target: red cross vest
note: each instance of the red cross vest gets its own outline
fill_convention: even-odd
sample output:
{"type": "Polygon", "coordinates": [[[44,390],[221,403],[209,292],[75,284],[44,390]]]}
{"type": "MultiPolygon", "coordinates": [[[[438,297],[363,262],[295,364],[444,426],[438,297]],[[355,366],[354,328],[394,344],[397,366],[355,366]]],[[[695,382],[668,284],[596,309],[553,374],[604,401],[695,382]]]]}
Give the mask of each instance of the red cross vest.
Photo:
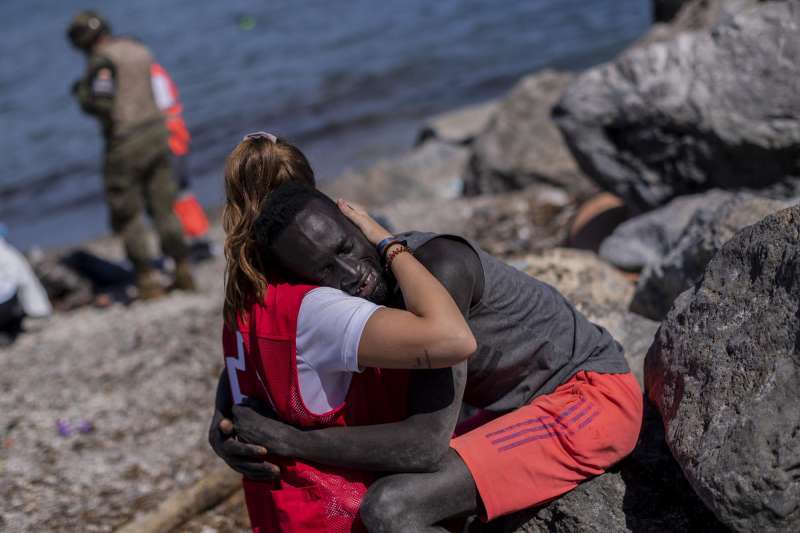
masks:
{"type": "MultiPolygon", "coordinates": [[[[251,306],[246,319],[239,317],[236,333],[226,327],[222,333],[225,361],[234,401],[238,404],[245,397],[253,397],[271,404],[280,419],[296,427],[309,428],[386,423],[403,419],[406,409],[407,372],[375,369],[370,368],[353,375],[348,393],[343,404],[324,414],[313,414],[305,405],[300,393],[296,360],[296,342],[297,320],[303,298],[314,286],[279,284],[269,286],[263,302],[251,306]]],[[[281,467],[281,480],[277,482],[262,482],[243,479],[245,497],[253,533],[361,532],[365,530],[358,516],[360,503],[374,475],[368,472],[308,463],[285,458],[270,458],[281,467]]]]}

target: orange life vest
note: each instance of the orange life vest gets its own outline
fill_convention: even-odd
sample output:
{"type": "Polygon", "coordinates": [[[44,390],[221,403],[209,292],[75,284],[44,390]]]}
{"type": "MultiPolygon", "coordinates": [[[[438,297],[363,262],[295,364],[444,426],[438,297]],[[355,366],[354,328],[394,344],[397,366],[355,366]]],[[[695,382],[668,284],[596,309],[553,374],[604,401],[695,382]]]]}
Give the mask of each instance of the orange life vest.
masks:
{"type": "Polygon", "coordinates": [[[183,109],[176,86],[166,70],[154,61],[151,65],[151,82],[156,102],[159,108],[165,115],[167,128],[169,132],[169,146],[174,155],[181,156],[188,154],[191,137],[182,116],[183,109]]]}

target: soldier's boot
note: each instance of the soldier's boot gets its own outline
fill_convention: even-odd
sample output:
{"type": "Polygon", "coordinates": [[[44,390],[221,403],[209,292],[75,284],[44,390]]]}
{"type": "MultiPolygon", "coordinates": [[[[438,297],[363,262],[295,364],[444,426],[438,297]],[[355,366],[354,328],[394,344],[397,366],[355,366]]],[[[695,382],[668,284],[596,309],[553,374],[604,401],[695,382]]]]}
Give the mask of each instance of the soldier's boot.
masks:
{"type": "Polygon", "coordinates": [[[187,258],[176,262],[175,271],[174,288],[179,290],[188,291],[196,291],[196,285],[189,260],[187,258]]]}
{"type": "Polygon", "coordinates": [[[146,270],[138,273],[137,275],[136,282],[138,290],[139,299],[144,300],[150,300],[158,298],[162,296],[166,293],[165,289],[162,284],[156,271],[154,270],[146,270]]]}

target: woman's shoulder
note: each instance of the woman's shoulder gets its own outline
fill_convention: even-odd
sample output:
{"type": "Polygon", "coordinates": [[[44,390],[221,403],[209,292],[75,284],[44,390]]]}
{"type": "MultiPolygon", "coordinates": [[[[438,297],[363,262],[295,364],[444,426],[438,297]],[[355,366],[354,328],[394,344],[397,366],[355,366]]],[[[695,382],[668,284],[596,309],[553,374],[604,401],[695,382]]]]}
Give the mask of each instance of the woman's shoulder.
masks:
{"type": "Polygon", "coordinates": [[[246,299],[244,309],[237,314],[236,329],[241,333],[252,334],[269,337],[289,333],[296,321],[306,295],[320,288],[316,286],[285,283],[269,284],[262,295],[252,295],[246,299]]]}

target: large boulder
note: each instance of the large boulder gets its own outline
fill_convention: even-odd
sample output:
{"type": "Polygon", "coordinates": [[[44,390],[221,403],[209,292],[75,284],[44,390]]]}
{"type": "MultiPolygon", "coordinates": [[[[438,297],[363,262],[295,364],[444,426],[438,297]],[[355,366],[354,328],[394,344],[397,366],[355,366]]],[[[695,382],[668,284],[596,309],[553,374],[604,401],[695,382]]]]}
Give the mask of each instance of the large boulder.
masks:
{"type": "Polygon", "coordinates": [[[582,170],[602,187],[623,198],[630,207],[645,211],[660,206],[675,196],[694,193],[712,188],[735,189],[762,189],[775,196],[794,196],[800,191],[800,102],[797,79],[800,75],[800,6],[795,2],[765,2],[723,18],[712,30],[682,33],[672,40],[634,47],[609,64],[590,69],[570,84],[553,114],[582,170]]]}
{"type": "Polygon", "coordinates": [[[656,405],[664,422],[667,444],[695,491],[723,523],[737,531],[800,531],[800,400],[800,243],[800,205],[779,212],[739,232],[710,260],[702,281],[677,299],[646,358],[645,375],[649,399],[656,405]]]}
{"type": "Polygon", "coordinates": [[[535,182],[555,184],[575,194],[583,194],[593,189],[592,185],[580,172],[551,118],[551,110],[572,78],[572,74],[547,70],[523,78],[499,104],[485,129],[473,142],[473,152],[464,192],[469,195],[503,192],[522,188],[535,182]]]}
{"type": "Polygon", "coordinates": [[[638,282],[630,309],[634,312],[646,317],[659,321],[664,318],[678,295],[700,280],[708,263],[718,250],[741,229],[757,222],[768,215],[797,202],[797,200],[788,201],[774,200],[753,196],[746,193],[737,193],[722,201],[713,209],[701,208],[694,214],[677,241],[663,258],[648,265],[644,270],[638,282]]]}

